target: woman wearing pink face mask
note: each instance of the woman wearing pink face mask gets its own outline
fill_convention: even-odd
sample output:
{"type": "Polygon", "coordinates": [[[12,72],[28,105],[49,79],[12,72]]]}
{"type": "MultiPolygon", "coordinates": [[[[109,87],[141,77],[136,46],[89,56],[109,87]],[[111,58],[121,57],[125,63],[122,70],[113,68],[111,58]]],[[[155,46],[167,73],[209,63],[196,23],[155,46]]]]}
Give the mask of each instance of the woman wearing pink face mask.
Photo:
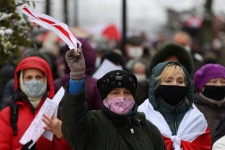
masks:
{"type": "Polygon", "coordinates": [[[88,111],[86,100],[86,88],[84,82],[85,65],[83,55],[80,48],[77,52],[71,50],[67,52],[66,59],[71,71],[69,84],[66,90],[63,99],[62,120],[62,131],[65,138],[74,149],[79,150],[83,149],[88,150],[147,150],[151,149],[158,150],[166,150],[165,144],[158,129],[151,123],[147,121],[143,113],[138,113],[134,98],[137,85],[137,80],[135,76],[123,70],[115,70],[106,74],[96,82],[103,102],[101,110],[96,110],[88,111]]]}

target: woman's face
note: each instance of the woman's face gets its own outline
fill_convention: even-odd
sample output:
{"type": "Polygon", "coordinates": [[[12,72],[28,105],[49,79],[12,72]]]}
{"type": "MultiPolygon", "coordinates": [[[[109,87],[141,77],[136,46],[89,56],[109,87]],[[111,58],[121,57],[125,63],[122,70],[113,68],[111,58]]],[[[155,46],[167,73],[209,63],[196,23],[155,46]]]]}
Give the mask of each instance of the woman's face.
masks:
{"type": "Polygon", "coordinates": [[[45,81],[45,77],[42,71],[38,69],[30,68],[32,69],[25,69],[24,72],[23,80],[24,82],[34,79],[36,79],[43,82],[45,81]]]}
{"type": "Polygon", "coordinates": [[[161,79],[160,84],[161,85],[171,85],[182,86],[186,86],[185,78],[184,73],[180,68],[179,70],[175,71],[171,74],[170,75],[166,75],[165,77],[161,79]]]}
{"type": "Polygon", "coordinates": [[[111,90],[107,96],[107,98],[114,98],[124,96],[122,97],[130,98],[134,98],[130,90],[129,90],[125,88],[113,88],[115,89],[111,90]]]}
{"type": "Polygon", "coordinates": [[[212,79],[205,84],[207,86],[225,86],[225,79],[223,78],[215,78],[213,79],[212,79]]]}

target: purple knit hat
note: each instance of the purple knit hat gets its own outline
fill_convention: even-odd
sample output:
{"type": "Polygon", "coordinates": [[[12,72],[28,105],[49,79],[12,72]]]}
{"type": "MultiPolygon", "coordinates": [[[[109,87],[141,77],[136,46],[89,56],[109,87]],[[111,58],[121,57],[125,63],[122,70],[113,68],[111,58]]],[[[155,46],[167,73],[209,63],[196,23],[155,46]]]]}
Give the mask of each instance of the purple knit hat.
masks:
{"type": "Polygon", "coordinates": [[[197,70],[194,76],[194,84],[195,88],[199,91],[201,91],[204,85],[209,81],[214,78],[221,78],[219,77],[225,78],[225,67],[219,64],[207,64],[203,66],[198,70],[197,70]]]}

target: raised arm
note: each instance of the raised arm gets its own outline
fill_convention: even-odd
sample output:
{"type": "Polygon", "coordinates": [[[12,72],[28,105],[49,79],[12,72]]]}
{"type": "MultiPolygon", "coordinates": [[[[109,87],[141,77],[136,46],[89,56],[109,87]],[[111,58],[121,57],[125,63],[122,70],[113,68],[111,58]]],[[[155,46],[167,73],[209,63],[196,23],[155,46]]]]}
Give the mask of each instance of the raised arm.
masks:
{"type": "Polygon", "coordinates": [[[62,100],[63,101],[62,114],[62,132],[65,138],[74,149],[77,149],[77,147],[81,148],[81,149],[88,145],[88,143],[93,127],[91,122],[91,117],[88,117],[88,108],[86,100],[86,90],[84,84],[85,67],[85,63],[83,55],[81,50],[79,49],[77,53],[73,50],[68,51],[66,55],[66,59],[69,67],[71,71],[70,73],[70,77],[69,86],[65,89],[65,94],[62,100]]]}

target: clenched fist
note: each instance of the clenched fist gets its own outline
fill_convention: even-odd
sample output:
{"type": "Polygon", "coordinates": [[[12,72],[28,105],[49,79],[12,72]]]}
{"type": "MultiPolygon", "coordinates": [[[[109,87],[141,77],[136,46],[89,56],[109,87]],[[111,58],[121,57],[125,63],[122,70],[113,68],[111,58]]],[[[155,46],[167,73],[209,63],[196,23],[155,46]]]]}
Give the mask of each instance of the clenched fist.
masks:
{"type": "Polygon", "coordinates": [[[66,60],[71,72],[70,73],[70,78],[75,81],[80,81],[83,77],[84,79],[85,73],[85,61],[83,55],[81,47],[80,49],[79,47],[77,51],[73,50],[73,49],[68,51],[65,56],[66,60]]]}

